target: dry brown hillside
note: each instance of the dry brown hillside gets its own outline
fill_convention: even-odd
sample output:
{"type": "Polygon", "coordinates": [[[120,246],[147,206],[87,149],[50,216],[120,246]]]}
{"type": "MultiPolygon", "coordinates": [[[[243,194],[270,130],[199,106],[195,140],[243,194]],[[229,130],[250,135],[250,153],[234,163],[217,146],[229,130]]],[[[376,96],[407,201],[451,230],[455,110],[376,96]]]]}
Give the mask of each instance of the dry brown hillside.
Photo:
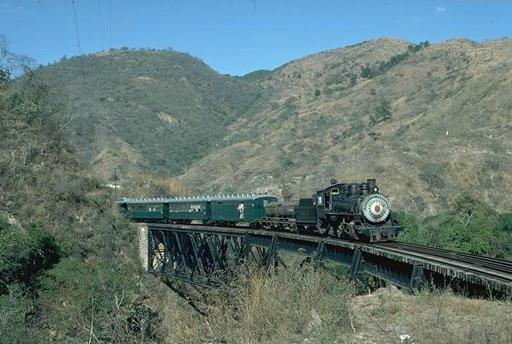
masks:
{"type": "Polygon", "coordinates": [[[238,191],[267,190],[278,192],[285,185],[293,190],[296,196],[309,194],[333,176],[342,181],[359,181],[371,177],[377,178],[382,189],[389,194],[396,208],[426,215],[442,210],[459,194],[467,192],[497,206],[501,210],[510,210],[512,185],[512,97],[512,40],[504,40],[479,43],[466,40],[454,40],[434,45],[412,45],[408,42],[391,39],[380,39],[303,58],[278,68],[253,84],[270,91],[272,95],[264,109],[243,117],[230,127],[229,133],[224,139],[226,146],[197,162],[178,180],[199,190],[218,190],[231,186],[238,191]]]}

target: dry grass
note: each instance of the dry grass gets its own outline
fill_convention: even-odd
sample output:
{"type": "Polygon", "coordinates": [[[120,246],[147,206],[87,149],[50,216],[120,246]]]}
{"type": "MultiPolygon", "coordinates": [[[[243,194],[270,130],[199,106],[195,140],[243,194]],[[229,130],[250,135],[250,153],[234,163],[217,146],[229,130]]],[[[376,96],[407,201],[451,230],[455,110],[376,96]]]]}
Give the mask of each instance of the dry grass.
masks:
{"type": "Polygon", "coordinates": [[[359,296],[354,299],[353,308],[356,332],[351,339],[352,343],[398,343],[400,335],[409,334],[413,343],[430,343],[435,344],[462,343],[512,343],[512,337],[512,306],[510,302],[469,299],[446,292],[423,293],[418,296],[406,295],[393,288],[384,288],[368,296],[359,296]]]}
{"type": "Polygon", "coordinates": [[[260,343],[301,343],[305,341],[314,342],[340,342],[341,338],[350,330],[351,316],[350,302],[354,289],[345,281],[340,281],[327,274],[300,270],[289,269],[271,277],[263,275],[255,275],[237,282],[235,287],[230,289],[211,291],[203,298],[195,296],[195,304],[208,314],[204,317],[195,312],[181,300],[164,305],[173,309],[162,309],[165,322],[166,341],[170,343],[241,343],[245,344],[260,343]]]}
{"type": "Polygon", "coordinates": [[[238,281],[232,289],[204,291],[199,292],[187,287],[195,306],[208,315],[202,316],[183,300],[164,287],[159,288],[160,292],[158,306],[163,322],[162,334],[166,343],[224,343],[228,344],[285,343],[400,343],[400,335],[409,335],[411,340],[402,343],[430,343],[434,344],[463,343],[512,343],[512,318],[510,301],[492,301],[460,297],[447,292],[423,293],[417,296],[404,294],[395,288],[382,288],[370,295],[354,296],[354,289],[348,281],[338,280],[324,273],[289,269],[271,277],[258,275],[238,281]]]}

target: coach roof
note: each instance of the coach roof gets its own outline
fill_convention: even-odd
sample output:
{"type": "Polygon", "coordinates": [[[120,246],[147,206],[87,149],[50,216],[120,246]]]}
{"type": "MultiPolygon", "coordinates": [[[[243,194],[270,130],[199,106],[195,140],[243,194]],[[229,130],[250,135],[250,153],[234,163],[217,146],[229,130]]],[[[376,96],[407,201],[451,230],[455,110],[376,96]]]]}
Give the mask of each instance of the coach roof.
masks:
{"type": "Polygon", "coordinates": [[[171,203],[185,203],[196,202],[219,201],[252,201],[263,198],[278,198],[275,196],[270,194],[260,193],[252,193],[250,194],[222,195],[218,195],[208,196],[210,195],[202,196],[179,197],[173,198],[125,198],[121,199],[118,203],[123,204],[148,204],[171,203]]]}

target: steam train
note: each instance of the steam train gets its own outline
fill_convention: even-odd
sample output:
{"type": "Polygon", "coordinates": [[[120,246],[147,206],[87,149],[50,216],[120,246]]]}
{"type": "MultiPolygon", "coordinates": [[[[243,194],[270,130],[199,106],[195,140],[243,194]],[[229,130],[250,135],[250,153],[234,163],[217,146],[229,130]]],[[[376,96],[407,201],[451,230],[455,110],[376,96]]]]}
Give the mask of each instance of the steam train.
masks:
{"type": "Polygon", "coordinates": [[[293,202],[287,199],[279,201],[277,197],[269,194],[254,194],[147,199],[136,199],[124,198],[118,203],[126,217],[134,221],[143,222],[158,222],[184,224],[202,224],[216,226],[246,226],[271,230],[288,231],[329,236],[373,243],[394,240],[403,228],[391,211],[389,202],[385,196],[380,193],[375,179],[369,179],[364,183],[339,183],[335,180],[331,180],[331,186],[317,191],[311,198],[303,198],[293,202]]]}

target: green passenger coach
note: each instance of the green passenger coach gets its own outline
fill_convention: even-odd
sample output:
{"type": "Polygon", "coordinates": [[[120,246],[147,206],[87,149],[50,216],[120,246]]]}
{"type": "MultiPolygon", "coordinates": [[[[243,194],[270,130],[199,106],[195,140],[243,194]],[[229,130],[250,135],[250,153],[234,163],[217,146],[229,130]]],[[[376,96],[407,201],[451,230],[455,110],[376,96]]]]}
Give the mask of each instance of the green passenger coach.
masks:
{"type": "Polygon", "coordinates": [[[136,199],[124,198],[119,203],[126,217],[135,221],[144,222],[192,223],[194,221],[206,224],[234,224],[242,222],[253,222],[261,220],[266,216],[265,207],[268,203],[277,201],[277,197],[266,194],[246,194],[242,195],[237,195],[193,197],[166,198],[152,199],[136,199]]]}
{"type": "Polygon", "coordinates": [[[265,207],[269,202],[277,201],[277,197],[265,194],[261,195],[251,195],[253,194],[235,197],[219,197],[211,198],[210,202],[211,208],[211,213],[210,220],[214,222],[221,222],[225,221],[232,222],[251,222],[260,220],[266,216],[265,207]]]}
{"type": "Polygon", "coordinates": [[[164,221],[168,216],[168,204],[158,199],[123,199],[120,203],[122,210],[127,218],[134,220],[142,220],[142,219],[153,222],[158,221],[164,221]]]}

